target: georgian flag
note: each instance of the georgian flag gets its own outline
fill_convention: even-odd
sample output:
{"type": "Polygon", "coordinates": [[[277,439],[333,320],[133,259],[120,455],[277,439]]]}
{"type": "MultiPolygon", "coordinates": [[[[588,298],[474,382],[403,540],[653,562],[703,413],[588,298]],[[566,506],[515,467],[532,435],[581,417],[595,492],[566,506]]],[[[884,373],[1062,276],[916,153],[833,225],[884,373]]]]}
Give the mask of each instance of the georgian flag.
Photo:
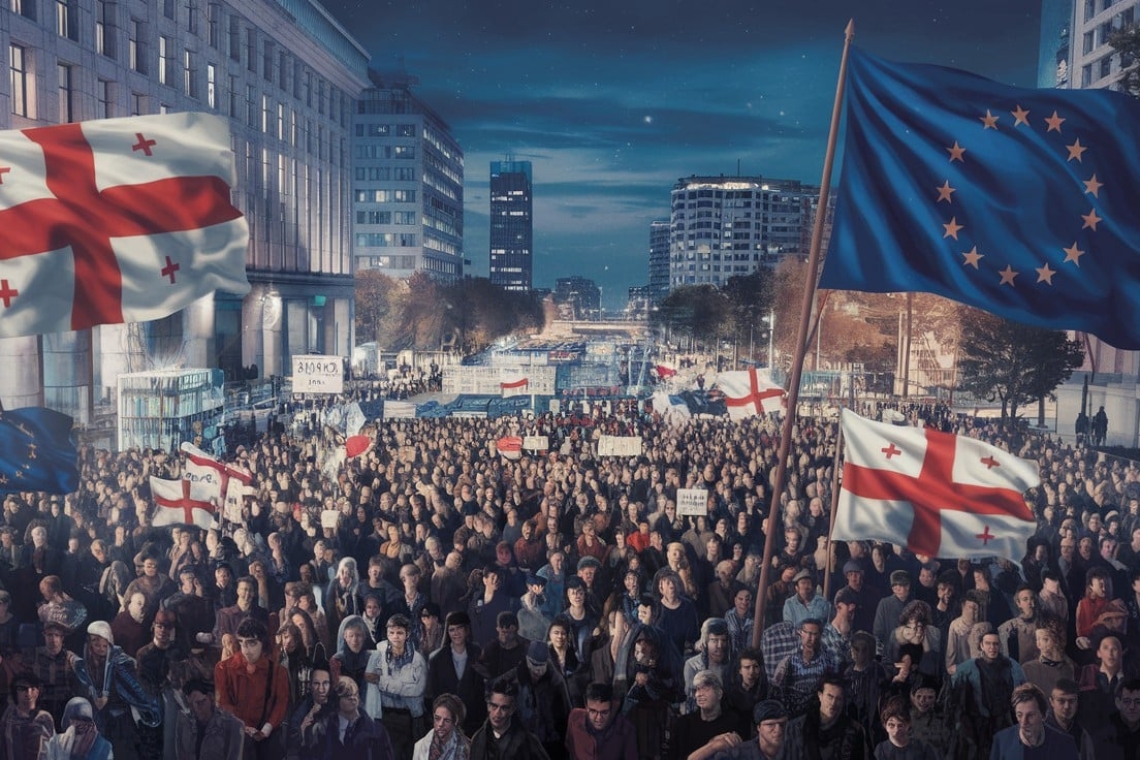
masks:
{"type": "Polygon", "coordinates": [[[244,271],[249,229],[241,213],[231,203],[230,190],[235,178],[229,128],[223,117],[200,113],[181,113],[84,122],[0,132],[0,338],[87,329],[93,325],[154,320],[179,311],[197,299],[219,289],[239,296],[251,290],[244,271]]]}
{"type": "Polygon", "coordinates": [[[755,416],[784,409],[786,405],[786,393],[782,387],[772,382],[768,369],[758,370],[754,367],[746,371],[732,371],[719,373],[716,380],[716,386],[723,395],[730,419],[739,420],[749,416],[755,416]]]}
{"type": "Polygon", "coordinates": [[[208,530],[214,527],[217,500],[214,494],[214,484],[184,479],[176,481],[153,477],[149,478],[152,497],[155,503],[155,509],[151,524],[155,527],[186,524],[208,530]]]}
{"type": "Polygon", "coordinates": [[[928,429],[891,425],[867,420],[845,409],[841,418],[845,462],[832,540],[879,540],[905,546],[914,553],[937,557],[976,558],[998,556],[1018,562],[1025,553],[1027,540],[1036,532],[1036,519],[1024,500],[1023,492],[1041,483],[1037,465],[979,440],[928,429]]]}

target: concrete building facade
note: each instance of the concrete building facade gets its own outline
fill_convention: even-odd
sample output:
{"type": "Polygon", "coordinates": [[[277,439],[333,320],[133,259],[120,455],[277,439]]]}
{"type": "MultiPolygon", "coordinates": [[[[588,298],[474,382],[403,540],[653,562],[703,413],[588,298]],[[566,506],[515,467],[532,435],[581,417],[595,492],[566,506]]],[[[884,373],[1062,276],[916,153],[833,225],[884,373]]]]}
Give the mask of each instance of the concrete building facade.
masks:
{"type": "Polygon", "coordinates": [[[671,224],[669,220],[655,220],[650,223],[648,296],[652,304],[658,304],[667,296],[670,290],[670,236],[671,224]]]}
{"type": "Polygon", "coordinates": [[[0,84],[0,128],[21,128],[84,120],[179,111],[208,111],[229,117],[237,178],[232,200],[248,219],[251,236],[246,265],[253,291],[244,297],[219,292],[170,317],[155,322],[98,327],[90,331],[0,340],[0,357],[18,362],[23,371],[0,376],[0,398],[10,407],[43,403],[86,419],[90,399],[106,398],[120,373],[183,367],[220,367],[228,380],[249,376],[255,365],[260,376],[288,374],[291,355],[313,352],[348,356],[353,342],[353,278],[349,143],[356,100],[368,83],[368,53],[314,0],[13,0],[0,9],[0,40],[9,50],[9,77],[0,84]]]}
{"type": "Polygon", "coordinates": [[[770,180],[758,177],[693,177],[680,179],[672,189],[669,246],[669,290],[683,286],[707,284],[719,287],[732,277],[747,275],[762,268],[773,268],[785,255],[806,254],[819,189],[794,180],[770,180]]]}
{"type": "Polygon", "coordinates": [[[463,231],[464,155],[445,121],[410,91],[416,80],[403,72],[384,73],[370,71],[372,86],[361,94],[354,123],[353,150],[354,251],[357,269],[378,269],[393,277],[405,278],[420,270],[442,281],[451,282],[464,276],[463,231]]]}

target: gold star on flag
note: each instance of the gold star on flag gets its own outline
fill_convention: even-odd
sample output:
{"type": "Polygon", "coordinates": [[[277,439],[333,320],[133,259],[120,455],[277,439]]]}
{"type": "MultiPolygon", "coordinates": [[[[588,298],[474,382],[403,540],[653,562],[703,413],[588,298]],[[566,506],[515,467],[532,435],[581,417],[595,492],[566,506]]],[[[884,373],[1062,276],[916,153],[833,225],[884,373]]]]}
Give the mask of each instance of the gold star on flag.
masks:
{"type": "Polygon", "coordinates": [[[1052,277],[1056,274],[1056,270],[1051,270],[1047,261],[1042,268],[1036,268],[1038,275],[1037,283],[1045,282],[1050,285],[1052,285],[1052,277]]]}
{"type": "Polygon", "coordinates": [[[958,239],[958,232],[965,227],[956,223],[956,217],[952,217],[951,222],[943,225],[945,231],[944,234],[944,238],[950,237],[956,240],[958,239]]]}
{"type": "Polygon", "coordinates": [[[1098,197],[1098,192],[1104,183],[1098,182],[1095,172],[1090,179],[1083,182],[1086,187],[1086,193],[1091,193],[1094,197],[1098,197]]]}
{"type": "Polygon", "coordinates": [[[1069,152],[1068,160],[1070,161],[1075,158],[1080,163],[1082,159],[1082,155],[1088,148],[1084,146],[1080,146],[1079,137],[1072,145],[1066,146],[1069,152]]]}
{"type": "Polygon", "coordinates": [[[937,188],[939,195],[937,203],[944,200],[949,203],[952,203],[951,194],[957,190],[950,186],[949,182],[947,179],[942,186],[937,188]]]}
{"type": "Polygon", "coordinates": [[[1023,124],[1029,127],[1028,117],[1029,111],[1024,109],[1019,105],[1017,105],[1016,109],[1010,113],[1015,117],[1014,127],[1023,124]]]}
{"type": "Polygon", "coordinates": [[[1011,287],[1014,286],[1014,278],[1020,273],[1013,270],[1011,266],[1007,264],[1007,267],[999,273],[1001,277],[1000,285],[1009,284],[1011,287]]]}
{"type": "Polygon", "coordinates": [[[1088,215],[1081,215],[1081,218],[1085,221],[1081,229],[1090,228],[1096,231],[1096,225],[1103,220],[1096,213],[1095,209],[1091,209],[1088,215]]]}
{"type": "Polygon", "coordinates": [[[989,129],[991,128],[997,130],[997,122],[1000,117],[993,115],[988,108],[984,117],[980,117],[985,129],[989,129]]]}
{"type": "Polygon", "coordinates": [[[1059,117],[1057,111],[1054,111],[1051,117],[1044,119],[1048,126],[1047,132],[1054,131],[1061,132],[1061,125],[1066,119],[1059,117]]]}
{"type": "Polygon", "coordinates": [[[963,156],[965,152],[964,148],[960,147],[956,140],[953,145],[953,146],[945,149],[950,153],[950,162],[954,162],[956,160],[964,163],[964,159],[963,156]]]}
{"type": "Polygon", "coordinates": [[[1086,253],[1086,252],[1078,248],[1076,240],[1071,247],[1061,249],[1066,253],[1066,257],[1063,263],[1067,263],[1071,261],[1079,267],[1079,258],[1086,253]]]}
{"type": "Polygon", "coordinates": [[[977,269],[979,268],[979,260],[985,256],[978,253],[976,246],[974,246],[970,251],[961,253],[964,257],[963,266],[969,265],[977,269]]]}

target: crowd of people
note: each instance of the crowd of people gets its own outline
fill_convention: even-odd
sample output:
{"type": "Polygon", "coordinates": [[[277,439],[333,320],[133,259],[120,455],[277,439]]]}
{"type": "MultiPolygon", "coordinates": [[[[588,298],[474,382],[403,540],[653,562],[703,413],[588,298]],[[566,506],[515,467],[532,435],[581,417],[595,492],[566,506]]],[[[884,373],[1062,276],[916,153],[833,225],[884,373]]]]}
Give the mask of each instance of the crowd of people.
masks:
{"type": "Polygon", "coordinates": [[[297,436],[277,425],[227,457],[254,476],[239,522],[154,528],[148,477],[179,478],[180,456],[156,450],[80,450],[81,487],[64,496],[12,492],[4,498],[0,545],[0,760],[46,757],[300,760],[597,760],[747,758],[774,760],[956,760],[968,758],[1137,760],[1140,750],[1140,473],[1135,464],[1019,429],[956,415],[944,406],[899,407],[911,422],[984,439],[1040,464],[1043,485],[1026,495],[1039,523],[1024,556],[981,562],[913,555],[901,547],[871,542],[828,543],[837,422],[826,418],[799,418],[777,522],[767,520],[781,422],[774,418],[698,420],[672,427],[634,400],[619,400],[579,413],[522,418],[379,421],[374,447],[329,478],[319,467],[321,435],[297,436]],[[505,434],[547,437],[549,450],[509,459],[494,454],[493,442],[505,434]],[[598,457],[601,434],[642,437],[640,457],[598,457]],[[710,494],[708,516],[678,516],[676,491],[704,487],[710,494]],[[758,589],[765,544],[773,541],[771,583],[758,589]],[[764,631],[753,631],[755,605],[764,605],[764,631]]]}

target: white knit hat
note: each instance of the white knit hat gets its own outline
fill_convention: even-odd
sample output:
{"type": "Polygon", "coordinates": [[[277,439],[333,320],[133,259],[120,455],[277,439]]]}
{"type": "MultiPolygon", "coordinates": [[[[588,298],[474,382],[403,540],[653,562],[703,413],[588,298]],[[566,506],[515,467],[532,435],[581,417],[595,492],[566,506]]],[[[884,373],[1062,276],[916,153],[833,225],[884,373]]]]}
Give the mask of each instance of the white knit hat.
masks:
{"type": "Polygon", "coordinates": [[[109,623],[102,621],[95,621],[90,623],[87,629],[88,635],[93,635],[98,636],[106,640],[110,645],[114,646],[114,638],[109,623]]]}

